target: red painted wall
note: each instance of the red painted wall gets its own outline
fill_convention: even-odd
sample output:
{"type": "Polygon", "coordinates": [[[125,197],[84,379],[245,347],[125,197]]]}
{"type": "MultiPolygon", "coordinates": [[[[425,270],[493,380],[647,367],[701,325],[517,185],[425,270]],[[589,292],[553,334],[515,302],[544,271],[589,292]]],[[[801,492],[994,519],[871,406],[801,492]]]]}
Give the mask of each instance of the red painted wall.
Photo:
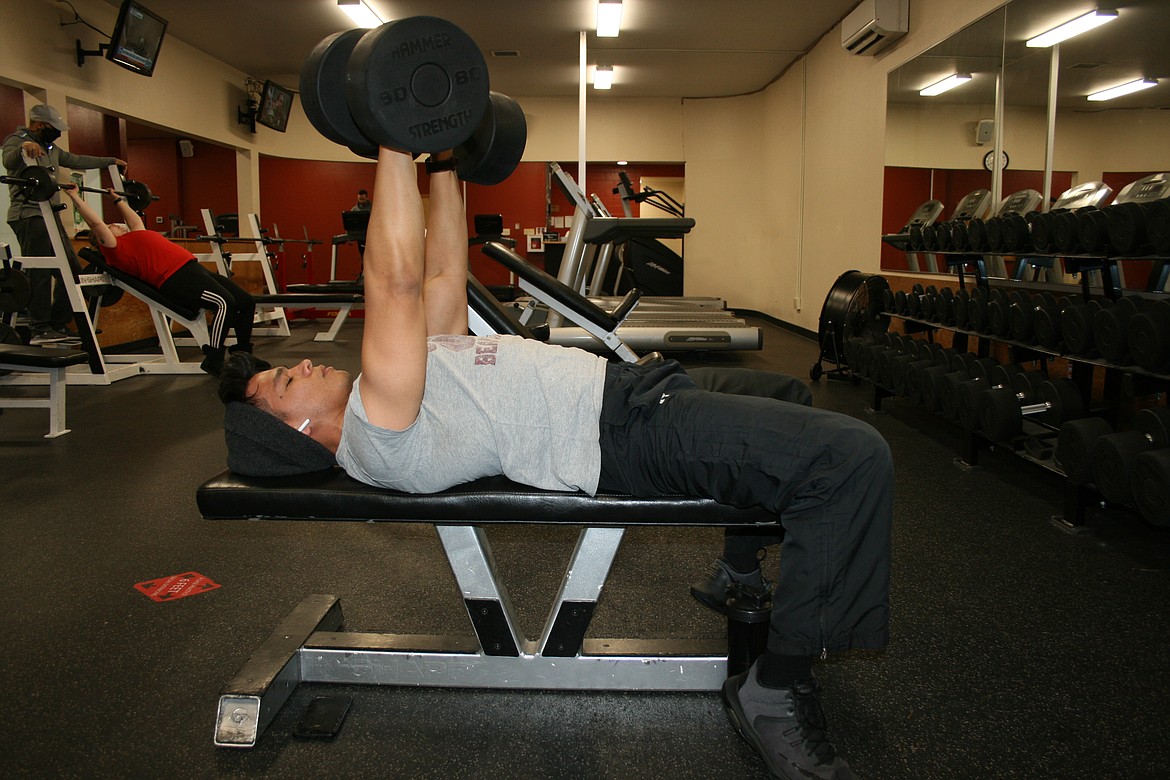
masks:
{"type": "Polygon", "coordinates": [[[23,99],[23,91],[18,88],[4,84],[0,84],[0,135],[5,137],[16,129],[25,125],[27,121],[27,117],[25,113],[23,99]]]}

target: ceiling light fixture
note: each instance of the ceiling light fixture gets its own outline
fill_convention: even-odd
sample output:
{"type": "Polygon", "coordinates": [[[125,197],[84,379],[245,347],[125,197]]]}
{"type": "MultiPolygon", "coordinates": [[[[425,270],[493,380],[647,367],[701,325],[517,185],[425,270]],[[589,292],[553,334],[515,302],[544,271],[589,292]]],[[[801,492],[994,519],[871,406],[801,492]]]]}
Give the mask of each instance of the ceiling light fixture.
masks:
{"type": "Polygon", "coordinates": [[[621,0],[598,0],[596,11],[596,32],[598,37],[618,37],[623,7],[621,0]]]}
{"type": "Polygon", "coordinates": [[[1102,101],[1109,100],[1153,87],[1158,85],[1158,80],[1153,78],[1143,78],[1088,95],[1087,99],[1091,101],[1102,101]]]}
{"type": "Polygon", "coordinates": [[[357,26],[370,29],[378,27],[384,23],[380,16],[369,7],[364,0],[337,0],[338,5],[351,19],[357,26]]]}
{"type": "Polygon", "coordinates": [[[956,73],[919,91],[920,96],[935,96],[966,83],[972,79],[971,74],[964,74],[956,73]]]}
{"type": "Polygon", "coordinates": [[[1085,14],[1028,40],[1025,46],[1035,48],[1042,48],[1049,47],[1119,18],[1116,10],[1097,10],[1085,14]]]}
{"type": "Polygon", "coordinates": [[[614,74],[613,66],[599,66],[595,67],[594,80],[594,88],[600,90],[607,90],[612,87],[614,74]]]}

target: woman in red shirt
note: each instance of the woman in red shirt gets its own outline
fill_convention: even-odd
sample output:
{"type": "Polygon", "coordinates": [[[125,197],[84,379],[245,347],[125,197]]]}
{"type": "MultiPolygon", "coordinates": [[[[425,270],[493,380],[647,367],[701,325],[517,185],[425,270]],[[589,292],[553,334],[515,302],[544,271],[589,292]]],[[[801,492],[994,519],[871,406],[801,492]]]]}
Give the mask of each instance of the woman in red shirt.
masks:
{"type": "Polygon", "coordinates": [[[125,222],[107,224],[81,197],[76,187],[67,184],[64,188],[91,230],[90,242],[101,251],[110,265],[135,277],[158,289],[162,296],[180,306],[194,310],[207,309],[211,311],[210,343],[202,348],[205,355],[200,368],[216,377],[221,373],[225,355],[224,343],[229,330],[234,330],[237,342],[231,350],[252,352],[251,337],[255,312],[255,301],[249,293],[226,277],[208,270],[199,263],[190,252],[154,231],[147,230],[140,216],[132,210],[124,198],[111,191],[115,205],[125,222]]]}

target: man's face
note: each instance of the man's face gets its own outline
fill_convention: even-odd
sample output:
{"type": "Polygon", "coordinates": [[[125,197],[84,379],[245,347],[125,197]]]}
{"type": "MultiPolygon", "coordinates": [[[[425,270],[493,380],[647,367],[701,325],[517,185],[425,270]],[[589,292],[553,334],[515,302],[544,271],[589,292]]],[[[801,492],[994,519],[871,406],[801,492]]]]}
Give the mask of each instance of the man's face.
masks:
{"type": "Polygon", "coordinates": [[[107,226],[111,233],[117,238],[130,232],[128,226],[124,223],[109,223],[107,226]]]}
{"type": "Polygon", "coordinates": [[[277,366],[259,373],[249,380],[247,391],[248,396],[260,399],[287,423],[293,427],[299,427],[305,419],[320,420],[329,418],[345,407],[352,385],[352,381],[348,372],[323,365],[315,365],[306,359],[290,367],[277,366]]]}

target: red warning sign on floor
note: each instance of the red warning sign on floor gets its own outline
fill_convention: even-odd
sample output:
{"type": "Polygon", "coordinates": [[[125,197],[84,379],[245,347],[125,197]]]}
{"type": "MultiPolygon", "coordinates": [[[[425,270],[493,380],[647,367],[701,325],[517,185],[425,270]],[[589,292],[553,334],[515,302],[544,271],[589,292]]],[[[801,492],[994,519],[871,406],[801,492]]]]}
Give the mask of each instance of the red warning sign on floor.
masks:
{"type": "Polygon", "coordinates": [[[196,572],[189,572],[151,580],[135,584],[134,588],[144,594],[156,602],[167,602],[217,589],[221,586],[208,578],[196,572]]]}

